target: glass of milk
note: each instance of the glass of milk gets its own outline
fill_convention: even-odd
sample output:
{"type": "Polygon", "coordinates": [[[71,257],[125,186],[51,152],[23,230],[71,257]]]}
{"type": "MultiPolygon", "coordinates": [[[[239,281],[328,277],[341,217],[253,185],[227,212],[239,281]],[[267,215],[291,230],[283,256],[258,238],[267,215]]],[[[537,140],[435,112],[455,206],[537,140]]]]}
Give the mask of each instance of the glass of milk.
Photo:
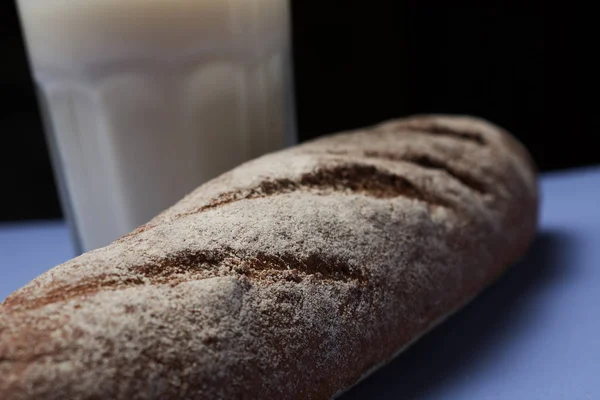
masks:
{"type": "Polygon", "coordinates": [[[47,128],[47,137],[66,215],[74,231],[81,252],[106,245],[144,223],[204,182],[247,160],[292,144],[296,141],[292,95],[289,0],[17,0],[30,60],[47,128]]]}

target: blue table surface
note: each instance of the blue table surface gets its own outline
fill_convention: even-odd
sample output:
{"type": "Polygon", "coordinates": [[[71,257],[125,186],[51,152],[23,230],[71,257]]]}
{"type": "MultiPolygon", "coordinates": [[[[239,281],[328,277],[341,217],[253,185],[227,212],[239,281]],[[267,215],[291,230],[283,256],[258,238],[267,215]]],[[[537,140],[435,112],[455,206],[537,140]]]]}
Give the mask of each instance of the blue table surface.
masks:
{"type": "MultiPolygon", "coordinates": [[[[600,166],[544,175],[541,180],[542,208],[539,234],[528,254],[496,283],[465,308],[418,342],[404,353],[343,396],[344,400],[373,398],[382,399],[459,399],[600,400],[600,166]]],[[[47,269],[72,257],[74,252],[66,226],[61,222],[36,222],[0,225],[0,300],[47,269]]]]}

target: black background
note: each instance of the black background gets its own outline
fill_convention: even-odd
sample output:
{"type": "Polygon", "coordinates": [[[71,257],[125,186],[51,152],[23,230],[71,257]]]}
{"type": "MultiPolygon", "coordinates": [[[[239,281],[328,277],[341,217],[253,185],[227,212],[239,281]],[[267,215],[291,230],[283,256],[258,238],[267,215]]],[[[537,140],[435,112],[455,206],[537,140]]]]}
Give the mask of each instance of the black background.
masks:
{"type": "MultiPolygon", "coordinates": [[[[561,3],[517,1],[431,1],[423,0],[333,1],[321,2],[293,0],[294,49],[298,122],[301,140],[339,130],[357,127],[413,113],[456,113],[478,115],[508,128],[529,148],[542,172],[600,163],[600,155],[594,140],[599,127],[595,107],[597,103],[597,66],[592,63],[598,48],[596,26],[580,2],[561,3]]],[[[0,176],[0,220],[60,217],[60,210],[14,3],[10,0],[0,2],[0,176]]]]}

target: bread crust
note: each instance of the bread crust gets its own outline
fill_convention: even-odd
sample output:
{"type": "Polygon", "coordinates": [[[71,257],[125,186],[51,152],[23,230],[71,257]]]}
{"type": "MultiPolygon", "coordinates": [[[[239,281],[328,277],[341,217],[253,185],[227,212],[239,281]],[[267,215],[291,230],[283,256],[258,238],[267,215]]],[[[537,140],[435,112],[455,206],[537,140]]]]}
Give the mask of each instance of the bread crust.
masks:
{"type": "Polygon", "coordinates": [[[526,251],[536,232],[539,202],[535,166],[525,148],[504,130],[484,120],[467,116],[419,115],[349,132],[332,135],[250,161],[202,186],[145,225],[108,246],[82,255],[52,269],[8,297],[0,306],[0,392],[5,400],[40,399],[328,399],[353,385],[369,371],[390,361],[399,351],[488,286],[526,251]]]}

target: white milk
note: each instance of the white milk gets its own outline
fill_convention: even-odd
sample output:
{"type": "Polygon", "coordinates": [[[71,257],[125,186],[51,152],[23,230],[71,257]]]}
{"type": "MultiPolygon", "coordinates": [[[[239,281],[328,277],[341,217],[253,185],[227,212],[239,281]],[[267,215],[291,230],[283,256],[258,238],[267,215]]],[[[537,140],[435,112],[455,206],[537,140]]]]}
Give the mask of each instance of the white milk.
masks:
{"type": "Polygon", "coordinates": [[[33,71],[47,119],[50,141],[67,211],[74,222],[84,251],[105,245],[147,221],[199,185],[242,162],[293,143],[295,139],[292,105],[288,0],[19,0],[19,7],[33,71]]]}

